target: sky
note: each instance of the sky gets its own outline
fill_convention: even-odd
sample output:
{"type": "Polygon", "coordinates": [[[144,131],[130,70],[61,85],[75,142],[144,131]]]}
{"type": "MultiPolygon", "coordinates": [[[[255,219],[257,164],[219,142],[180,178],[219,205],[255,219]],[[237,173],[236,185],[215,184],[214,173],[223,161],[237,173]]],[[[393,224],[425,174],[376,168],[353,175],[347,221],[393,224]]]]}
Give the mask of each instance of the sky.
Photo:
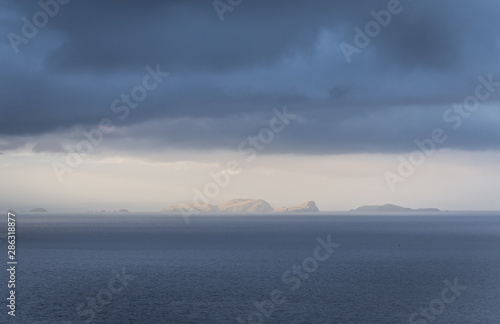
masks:
{"type": "Polygon", "coordinates": [[[428,207],[455,210],[499,210],[500,166],[500,67],[499,2],[491,0],[471,2],[446,0],[334,1],[219,0],[213,1],[112,1],[42,0],[38,2],[0,2],[0,125],[0,210],[23,210],[42,206],[52,211],[73,210],[78,211],[125,208],[136,211],[158,211],[161,207],[197,200],[214,204],[233,198],[263,198],[277,208],[314,199],[321,210],[347,210],[361,205],[392,203],[415,208],[428,207]]]}

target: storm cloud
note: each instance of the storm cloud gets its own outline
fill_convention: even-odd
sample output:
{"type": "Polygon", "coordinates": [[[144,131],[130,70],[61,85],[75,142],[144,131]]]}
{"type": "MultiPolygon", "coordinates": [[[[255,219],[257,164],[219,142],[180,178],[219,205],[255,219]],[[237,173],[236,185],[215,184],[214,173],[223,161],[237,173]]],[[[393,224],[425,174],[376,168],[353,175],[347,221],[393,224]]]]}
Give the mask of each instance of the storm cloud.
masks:
{"type": "MultiPolygon", "coordinates": [[[[286,106],[290,112],[300,116],[269,148],[269,152],[306,154],[403,152],[414,149],[414,140],[428,137],[436,126],[445,129],[450,139],[441,147],[465,150],[491,150],[500,148],[499,111],[498,103],[500,88],[496,88],[456,130],[442,118],[445,112],[474,94],[480,75],[500,82],[500,38],[499,3],[495,1],[468,2],[419,0],[402,0],[399,4],[401,10],[370,42],[347,60],[340,47],[341,42],[355,46],[356,26],[363,30],[366,24],[374,19],[372,12],[386,9],[391,1],[271,1],[245,0],[231,11],[226,11],[222,22],[211,1],[74,1],[58,5],[58,12],[33,37],[15,45],[12,34],[23,37],[24,16],[29,22],[43,8],[36,2],[10,2],[1,5],[0,25],[4,35],[0,48],[0,151],[7,151],[33,141],[35,153],[61,151],[61,142],[81,139],[79,130],[93,128],[104,118],[110,118],[118,130],[108,135],[104,148],[130,151],[161,148],[208,149],[234,149],[240,141],[259,130],[272,116],[271,109],[286,106]],[[112,108],[112,102],[142,83],[148,66],[170,74],[124,118],[112,108]]],[[[44,5],[55,1],[40,0],[44,5]]]]}

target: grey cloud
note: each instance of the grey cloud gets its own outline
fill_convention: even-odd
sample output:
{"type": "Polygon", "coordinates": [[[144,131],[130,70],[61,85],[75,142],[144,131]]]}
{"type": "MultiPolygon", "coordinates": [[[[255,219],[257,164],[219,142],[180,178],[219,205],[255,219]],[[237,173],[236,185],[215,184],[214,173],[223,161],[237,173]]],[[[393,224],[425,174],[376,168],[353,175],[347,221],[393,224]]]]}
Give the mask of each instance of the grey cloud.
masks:
{"type": "MultiPolygon", "coordinates": [[[[40,137],[44,134],[65,134],[76,127],[93,127],[103,118],[110,118],[132,138],[145,138],[155,145],[191,148],[229,148],[266,122],[266,115],[272,108],[287,105],[308,122],[290,127],[276,143],[273,150],[298,153],[358,152],[380,152],[409,150],[414,139],[428,134],[429,130],[442,123],[442,112],[474,92],[478,75],[492,74],[500,81],[500,69],[497,63],[500,52],[499,21],[495,14],[500,8],[496,1],[469,3],[450,1],[401,1],[404,9],[362,52],[353,56],[353,63],[347,64],[339,46],[341,40],[352,44],[355,26],[362,26],[372,18],[369,11],[385,9],[388,1],[245,1],[220,22],[210,1],[73,1],[60,8],[60,12],[16,55],[5,36],[0,52],[3,63],[0,67],[0,138],[40,137]],[[110,109],[111,102],[141,82],[145,66],[158,64],[172,75],[122,121],[110,109]]],[[[445,146],[462,149],[498,149],[498,130],[489,123],[487,116],[500,113],[480,110],[474,114],[478,117],[459,130],[445,146]]],[[[31,17],[39,8],[35,1],[4,4],[0,24],[8,31],[20,32],[22,16],[31,17]]],[[[58,150],[57,145],[40,142],[35,147],[35,152],[58,150]]],[[[484,105],[499,101],[496,92],[484,105]]],[[[121,148],[120,139],[112,136],[115,148],[121,148]]]]}

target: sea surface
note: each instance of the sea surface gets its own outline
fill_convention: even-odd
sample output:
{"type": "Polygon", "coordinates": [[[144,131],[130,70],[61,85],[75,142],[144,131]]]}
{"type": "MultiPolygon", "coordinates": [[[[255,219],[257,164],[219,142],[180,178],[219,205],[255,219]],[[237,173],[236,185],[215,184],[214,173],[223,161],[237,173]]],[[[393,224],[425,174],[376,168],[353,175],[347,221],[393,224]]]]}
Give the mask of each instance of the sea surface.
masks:
{"type": "MultiPolygon", "coordinates": [[[[0,315],[0,323],[54,324],[63,323],[287,323],[370,323],[500,323],[500,215],[492,213],[443,213],[435,215],[359,215],[322,213],[311,215],[217,215],[193,217],[188,225],[180,216],[148,213],[136,214],[41,214],[19,213],[17,217],[16,316],[7,316],[8,271],[0,271],[0,284],[3,303],[0,315]]],[[[7,267],[7,243],[5,237],[0,237],[3,263],[7,267]]],[[[6,233],[6,222],[2,221],[0,232],[6,233]]]]}

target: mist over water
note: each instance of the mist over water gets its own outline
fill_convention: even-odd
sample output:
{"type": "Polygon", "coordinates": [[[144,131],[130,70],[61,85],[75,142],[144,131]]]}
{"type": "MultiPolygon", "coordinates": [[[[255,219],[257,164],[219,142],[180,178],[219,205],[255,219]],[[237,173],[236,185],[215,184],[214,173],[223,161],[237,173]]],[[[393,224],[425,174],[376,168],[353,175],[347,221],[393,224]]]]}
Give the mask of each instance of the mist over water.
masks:
{"type": "MultiPolygon", "coordinates": [[[[18,214],[17,237],[18,279],[15,319],[8,318],[5,309],[0,314],[0,323],[236,323],[239,316],[246,324],[253,318],[256,324],[261,317],[263,323],[408,323],[411,314],[431,305],[434,299],[440,300],[446,281],[467,287],[437,315],[433,316],[433,323],[500,323],[500,216],[491,214],[415,216],[280,215],[237,216],[233,215],[192,217],[188,226],[180,215],[132,214],[18,214]],[[327,240],[329,235],[334,243],[340,244],[326,260],[317,262],[317,268],[305,279],[290,272],[284,281],[283,274],[314,256],[319,239],[327,240]],[[270,307],[267,302],[274,290],[280,290],[285,301],[270,307]],[[251,314],[259,312],[255,302],[264,306],[268,316],[251,314]]],[[[0,272],[0,282],[8,282],[7,271],[0,272]]],[[[415,323],[424,323],[425,317],[415,317],[415,323]]],[[[1,248],[6,250],[6,241],[2,239],[1,248]]],[[[449,289],[447,297],[454,296],[449,289]]]]}

